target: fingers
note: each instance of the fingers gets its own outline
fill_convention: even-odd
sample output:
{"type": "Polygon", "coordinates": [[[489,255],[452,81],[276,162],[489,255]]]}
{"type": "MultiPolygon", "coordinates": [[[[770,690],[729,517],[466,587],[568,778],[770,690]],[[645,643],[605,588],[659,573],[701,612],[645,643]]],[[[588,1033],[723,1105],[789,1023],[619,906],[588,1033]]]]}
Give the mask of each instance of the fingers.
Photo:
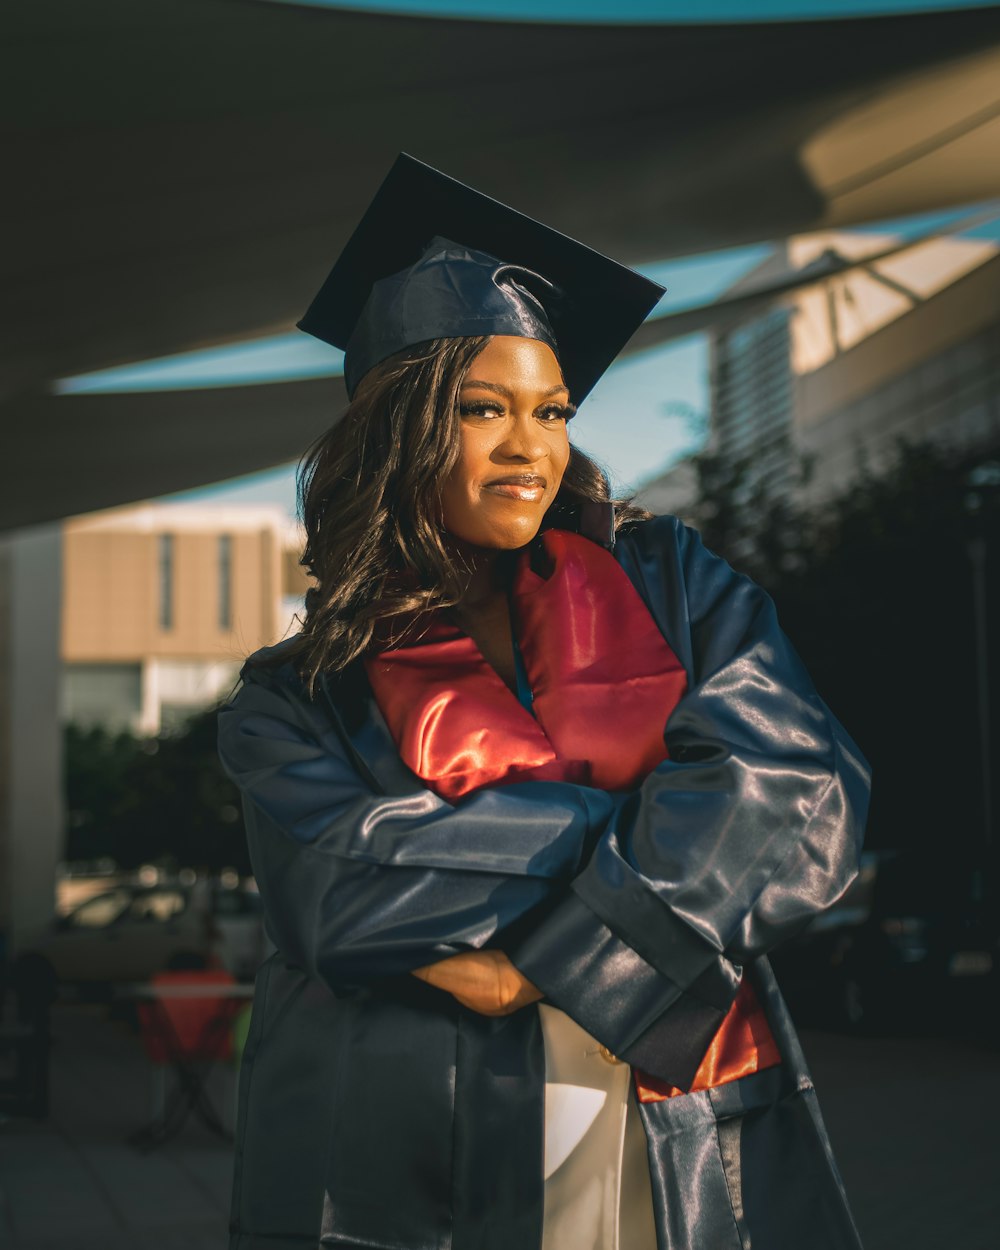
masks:
{"type": "Polygon", "coordinates": [[[492,950],[463,952],[426,966],[412,970],[412,974],[425,982],[450,994],[465,1007],[487,1016],[507,1016],[544,996],[514,965],[501,950],[492,950]]]}
{"type": "Polygon", "coordinates": [[[495,952],[500,957],[493,960],[494,988],[495,1002],[497,1010],[495,1014],[506,1014],[504,1009],[512,1001],[507,996],[507,990],[504,962],[508,962],[502,952],[495,952]]]}

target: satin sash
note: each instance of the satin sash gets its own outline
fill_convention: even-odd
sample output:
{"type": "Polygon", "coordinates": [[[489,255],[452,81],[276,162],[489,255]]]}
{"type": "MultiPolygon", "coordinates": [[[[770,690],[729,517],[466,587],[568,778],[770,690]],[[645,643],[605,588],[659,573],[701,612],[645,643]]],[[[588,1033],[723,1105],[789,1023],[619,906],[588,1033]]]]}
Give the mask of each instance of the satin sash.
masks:
{"type": "MultiPolygon", "coordinates": [[[[436,793],[452,803],[479,787],[528,780],[561,780],[616,791],[634,789],[667,756],[663,726],[686,689],[686,674],[626,574],[609,552],[583,536],[551,529],[518,555],[511,586],[511,618],[534,700],[530,712],[485,659],[475,642],[443,612],[432,613],[418,639],[365,658],[365,666],[376,700],[405,763],[436,793]]],[[[698,1070],[692,1089],[707,1089],[780,1062],[780,1054],[748,979],[744,979],[698,1070]]],[[[656,1101],[683,1092],[635,1071],[639,1100],[656,1101]]]]}

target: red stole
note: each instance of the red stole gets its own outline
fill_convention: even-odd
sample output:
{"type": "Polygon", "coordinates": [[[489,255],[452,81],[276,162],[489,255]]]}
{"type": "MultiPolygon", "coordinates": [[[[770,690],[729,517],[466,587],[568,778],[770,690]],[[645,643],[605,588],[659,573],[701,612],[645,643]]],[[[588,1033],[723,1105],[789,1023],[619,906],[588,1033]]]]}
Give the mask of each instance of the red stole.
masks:
{"type": "MultiPolygon", "coordinates": [[[[519,556],[511,586],[512,620],[533,697],[533,716],[484,658],[476,644],[441,612],[432,615],[427,628],[415,642],[374,655],[364,661],[375,697],[405,763],[435,792],[452,803],[479,787],[528,780],[563,780],[613,791],[634,789],[667,756],[662,729],[686,687],[686,675],[629,579],[611,554],[588,539],[562,530],[544,531],[533,565],[529,547],[519,556]]],[[[747,977],[696,1073],[692,1091],[712,1087],[780,1062],[780,1054],[747,977]]],[[[635,1070],[639,1100],[655,1101],[683,1092],[635,1070]]]]}

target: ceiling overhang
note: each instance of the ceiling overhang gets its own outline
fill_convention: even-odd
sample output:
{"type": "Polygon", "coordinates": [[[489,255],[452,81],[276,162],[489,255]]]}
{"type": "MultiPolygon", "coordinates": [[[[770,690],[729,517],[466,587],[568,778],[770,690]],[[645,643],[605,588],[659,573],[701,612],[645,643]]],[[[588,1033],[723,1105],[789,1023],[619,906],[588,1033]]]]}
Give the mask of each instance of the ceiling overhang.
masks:
{"type": "Polygon", "coordinates": [[[981,199],[1000,193],[1000,9],[982,9],[895,17],[740,26],[574,26],[408,18],[242,0],[42,1],[7,15],[5,93],[8,242],[3,271],[0,416],[14,452],[0,498],[0,529],[220,480],[294,458],[338,411],[337,382],[311,382],[145,395],[50,395],[58,377],[287,330],[301,314],[396,153],[403,149],[626,262],[640,262],[981,199]]]}

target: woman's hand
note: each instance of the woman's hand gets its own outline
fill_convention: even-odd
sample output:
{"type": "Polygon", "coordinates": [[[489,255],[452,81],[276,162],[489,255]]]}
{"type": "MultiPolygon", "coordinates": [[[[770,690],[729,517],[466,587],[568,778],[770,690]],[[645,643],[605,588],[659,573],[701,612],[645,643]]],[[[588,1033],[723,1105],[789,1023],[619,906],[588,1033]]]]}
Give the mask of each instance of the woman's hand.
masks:
{"type": "Polygon", "coordinates": [[[464,952],[412,971],[412,975],[451,994],[463,1005],[484,1015],[499,1016],[510,1014],[543,997],[542,993],[516,968],[501,950],[488,950],[464,952]]]}

